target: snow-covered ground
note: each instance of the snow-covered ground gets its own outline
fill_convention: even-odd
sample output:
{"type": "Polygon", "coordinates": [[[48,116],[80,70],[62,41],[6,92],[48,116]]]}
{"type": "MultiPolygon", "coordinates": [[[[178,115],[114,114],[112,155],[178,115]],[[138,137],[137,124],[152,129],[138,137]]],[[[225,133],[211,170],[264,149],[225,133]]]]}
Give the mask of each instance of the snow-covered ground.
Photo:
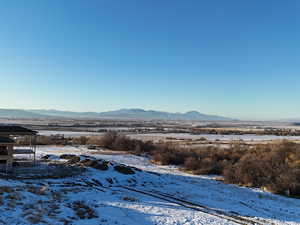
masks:
{"type": "Polygon", "coordinates": [[[59,131],[45,130],[41,130],[37,132],[39,132],[39,135],[47,136],[56,135],[65,135],[63,136],[67,138],[72,137],[89,136],[94,136],[101,135],[101,133],[90,131],[92,132],[75,131],[59,131]]]}
{"type": "Polygon", "coordinates": [[[45,179],[20,181],[0,180],[0,224],[31,224],[36,220],[40,224],[86,224],[90,225],[99,224],[149,225],[156,224],[183,224],[187,225],[210,224],[256,224],[300,224],[300,200],[271,194],[262,190],[246,188],[222,183],[209,176],[198,176],[186,174],[180,171],[175,167],[154,165],[147,158],[123,154],[116,155],[104,150],[99,152],[88,150],[83,147],[78,148],[72,147],[45,146],[39,147],[37,152],[39,157],[49,154],[53,155],[70,154],[83,155],[113,162],[107,171],[103,171],[90,168],[83,174],[73,177],[61,179],[45,179]],[[125,175],[115,171],[114,166],[120,163],[139,168],[143,171],[136,170],[134,175],[125,175]],[[77,208],[82,205],[92,208],[91,219],[80,219],[77,208]],[[1,193],[1,186],[10,186],[14,191],[1,193]],[[183,200],[194,203],[197,207],[183,204],[183,200]],[[96,180],[102,185],[86,185],[91,183],[95,184],[96,180]],[[181,200],[176,202],[174,198],[181,200]],[[206,207],[199,208],[198,205],[206,207]],[[162,196],[166,196],[165,200],[162,196]]]}
{"type": "Polygon", "coordinates": [[[166,133],[168,134],[161,133],[157,133],[155,134],[139,134],[129,135],[133,138],[135,138],[145,140],[152,140],[166,138],[188,139],[195,140],[202,138],[206,138],[208,140],[213,141],[217,140],[226,141],[233,141],[237,140],[252,141],[263,141],[280,140],[284,139],[291,140],[300,140],[300,136],[286,136],[264,135],[249,135],[251,134],[245,135],[221,135],[209,134],[195,135],[184,133],[166,133]]]}
{"type": "MultiPolygon", "coordinates": [[[[195,135],[184,133],[150,133],[146,134],[129,134],[128,136],[136,139],[147,140],[159,140],[168,138],[187,139],[195,140],[199,139],[204,138],[210,141],[220,140],[221,141],[230,141],[243,140],[248,142],[251,141],[263,141],[280,140],[284,139],[291,140],[300,140],[300,136],[286,136],[264,135],[221,135],[209,134],[195,135]]],[[[54,135],[63,135],[68,138],[69,137],[92,136],[104,135],[100,132],[90,131],[91,132],[74,131],[70,131],[40,130],[38,134],[47,136],[54,135]]],[[[103,129],[108,129],[107,127],[103,129]]],[[[125,130],[127,128],[122,128],[125,130]]]]}

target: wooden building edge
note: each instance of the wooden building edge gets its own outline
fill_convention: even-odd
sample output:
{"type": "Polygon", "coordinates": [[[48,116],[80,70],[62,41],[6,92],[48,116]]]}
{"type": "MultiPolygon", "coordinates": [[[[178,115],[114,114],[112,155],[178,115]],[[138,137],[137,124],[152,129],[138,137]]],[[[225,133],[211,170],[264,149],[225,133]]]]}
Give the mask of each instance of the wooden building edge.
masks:
{"type": "Polygon", "coordinates": [[[14,155],[23,154],[29,155],[27,154],[33,155],[33,160],[35,165],[35,157],[36,153],[35,138],[38,132],[19,126],[4,126],[0,125],[0,163],[5,166],[6,171],[11,170],[15,161],[14,155]],[[30,145],[25,148],[15,148],[16,143],[14,139],[17,137],[21,137],[23,136],[30,136],[31,138],[30,145]]]}

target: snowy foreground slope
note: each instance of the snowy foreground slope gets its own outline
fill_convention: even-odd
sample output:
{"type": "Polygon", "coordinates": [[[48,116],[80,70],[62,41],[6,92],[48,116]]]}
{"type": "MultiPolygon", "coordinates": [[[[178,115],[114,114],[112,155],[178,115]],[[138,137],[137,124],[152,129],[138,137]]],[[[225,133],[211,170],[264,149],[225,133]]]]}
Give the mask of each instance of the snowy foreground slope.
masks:
{"type": "Polygon", "coordinates": [[[149,225],[154,224],[266,224],[300,224],[300,200],[275,195],[259,190],[234,186],[215,181],[212,177],[187,175],[172,167],[164,167],[151,164],[148,159],[131,155],[95,154],[84,148],[64,147],[43,147],[38,150],[39,157],[50,153],[54,157],[64,153],[80,155],[86,155],[81,157],[89,157],[111,161],[108,170],[103,171],[89,168],[83,173],[73,177],[57,179],[11,180],[0,180],[0,224],[86,224],[90,225],[99,224],[149,225]],[[114,169],[121,163],[138,168],[133,170],[134,174],[125,175],[114,169]]]}

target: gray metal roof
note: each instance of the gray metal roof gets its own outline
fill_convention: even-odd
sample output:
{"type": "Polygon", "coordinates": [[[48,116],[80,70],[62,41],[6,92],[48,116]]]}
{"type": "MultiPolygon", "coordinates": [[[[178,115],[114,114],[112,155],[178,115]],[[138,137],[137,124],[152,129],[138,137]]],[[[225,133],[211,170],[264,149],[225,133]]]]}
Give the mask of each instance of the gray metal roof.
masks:
{"type": "Polygon", "coordinates": [[[5,144],[10,143],[14,143],[14,140],[10,138],[6,137],[1,137],[0,135],[0,143],[4,144],[3,143],[5,144]]]}

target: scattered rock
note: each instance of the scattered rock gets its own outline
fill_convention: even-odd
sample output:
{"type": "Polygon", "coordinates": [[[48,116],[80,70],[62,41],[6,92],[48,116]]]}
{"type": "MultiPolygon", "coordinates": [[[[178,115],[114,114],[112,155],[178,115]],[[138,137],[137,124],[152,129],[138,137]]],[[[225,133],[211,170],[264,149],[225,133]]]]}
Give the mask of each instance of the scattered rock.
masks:
{"type": "Polygon", "coordinates": [[[77,163],[81,161],[79,160],[81,160],[79,156],[73,156],[72,158],[68,160],[68,164],[76,164],[77,163]]]}
{"type": "Polygon", "coordinates": [[[109,169],[109,165],[108,167],[109,162],[99,161],[91,159],[85,159],[81,161],[80,160],[80,165],[87,167],[96,168],[94,169],[102,170],[104,171],[109,169]]]}
{"type": "Polygon", "coordinates": [[[102,162],[98,163],[97,164],[94,168],[97,169],[104,171],[108,170],[109,168],[108,163],[102,162]]]}
{"type": "Polygon", "coordinates": [[[80,162],[81,159],[80,156],[79,156],[72,154],[62,154],[64,155],[60,155],[60,159],[64,159],[69,161],[68,162],[67,164],[72,165],[77,163],[80,162]]]}
{"type": "Polygon", "coordinates": [[[48,154],[41,157],[41,159],[45,160],[50,160],[48,161],[53,160],[58,160],[59,158],[59,156],[50,154],[48,154]]]}
{"type": "Polygon", "coordinates": [[[40,157],[45,160],[46,160],[50,159],[51,155],[47,155],[40,157]]]}
{"type": "Polygon", "coordinates": [[[135,171],[130,167],[123,165],[118,165],[113,168],[118,172],[126,175],[130,175],[135,174],[135,171]]]}
{"type": "Polygon", "coordinates": [[[65,159],[69,160],[73,158],[74,157],[78,157],[76,155],[72,154],[62,154],[61,156],[60,154],[60,159],[65,159]]]}
{"type": "Polygon", "coordinates": [[[95,168],[98,164],[99,163],[95,160],[87,159],[83,159],[85,160],[80,161],[80,164],[86,167],[90,167],[95,168]]]}

